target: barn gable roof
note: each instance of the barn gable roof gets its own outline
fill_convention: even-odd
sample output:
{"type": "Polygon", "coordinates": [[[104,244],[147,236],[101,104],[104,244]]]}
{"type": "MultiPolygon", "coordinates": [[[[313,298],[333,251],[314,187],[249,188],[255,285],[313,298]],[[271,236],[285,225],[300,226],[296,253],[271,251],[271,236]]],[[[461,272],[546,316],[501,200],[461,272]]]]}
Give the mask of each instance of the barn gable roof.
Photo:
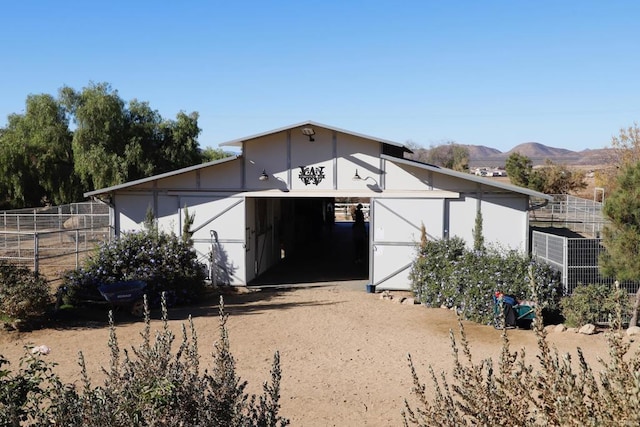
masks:
{"type": "Polygon", "coordinates": [[[238,159],[241,155],[234,155],[213,161],[191,166],[173,171],[136,180],[113,186],[84,193],[85,198],[99,195],[138,185],[156,180],[174,176],[179,174],[186,173],[223,163],[229,162],[238,159]]]}
{"type": "MultiPolygon", "coordinates": [[[[312,121],[307,121],[218,144],[222,146],[241,146],[244,142],[277,133],[306,126],[314,126],[369,140],[383,144],[381,158],[386,160],[419,168],[481,184],[487,186],[546,200],[553,200],[551,196],[525,188],[497,181],[484,177],[480,177],[467,173],[459,172],[449,169],[401,157],[403,152],[412,152],[408,148],[399,143],[346,130],[312,121]]],[[[84,193],[85,198],[106,194],[138,185],[218,165],[239,159],[243,154],[237,154],[225,158],[164,173],[84,193]]]]}
{"type": "Polygon", "coordinates": [[[396,142],[376,137],[355,132],[343,129],[309,120],[307,121],[287,126],[264,132],[233,140],[221,143],[220,146],[230,146],[241,147],[244,142],[254,139],[281,132],[306,126],[314,126],[353,136],[400,148],[402,151],[411,153],[412,151],[401,143],[396,142]]]}
{"type": "Polygon", "coordinates": [[[381,158],[398,163],[408,165],[422,169],[458,178],[488,186],[497,188],[508,191],[522,194],[551,201],[554,200],[552,196],[539,192],[522,187],[493,180],[489,178],[477,176],[472,174],[457,171],[409,159],[402,159],[382,154],[381,158]]]}

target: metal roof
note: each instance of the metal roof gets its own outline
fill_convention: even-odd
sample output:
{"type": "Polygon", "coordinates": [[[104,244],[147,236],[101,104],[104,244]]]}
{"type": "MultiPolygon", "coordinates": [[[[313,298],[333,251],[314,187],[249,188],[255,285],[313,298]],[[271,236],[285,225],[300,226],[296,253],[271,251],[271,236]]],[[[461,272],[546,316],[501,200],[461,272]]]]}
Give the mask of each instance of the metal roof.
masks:
{"type": "Polygon", "coordinates": [[[476,176],[468,173],[460,172],[430,164],[408,159],[401,159],[396,157],[385,155],[381,155],[381,158],[391,161],[412,166],[446,175],[463,179],[484,185],[502,189],[508,191],[524,194],[533,197],[541,198],[549,201],[553,201],[553,196],[522,187],[493,180],[489,178],[476,176]]]}
{"type": "Polygon", "coordinates": [[[400,143],[363,134],[323,124],[309,120],[307,121],[256,134],[241,138],[236,139],[218,144],[221,146],[242,146],[242,143],[250,140],[285,131],[306,126],[314,126],[366,139],[403,148],[408,152],[412,152],[406,146],[400,143]]]}
{"type": "Polygon", "coordinates": [[[144,178],[105,188],[84,193],[84,197],[90,197],[111,192],[149,182],[156,180],[174,176],[219,164],[235,160],[242,156],[239,155],[234,155],[213,161],[192,166],[144,178]]]}

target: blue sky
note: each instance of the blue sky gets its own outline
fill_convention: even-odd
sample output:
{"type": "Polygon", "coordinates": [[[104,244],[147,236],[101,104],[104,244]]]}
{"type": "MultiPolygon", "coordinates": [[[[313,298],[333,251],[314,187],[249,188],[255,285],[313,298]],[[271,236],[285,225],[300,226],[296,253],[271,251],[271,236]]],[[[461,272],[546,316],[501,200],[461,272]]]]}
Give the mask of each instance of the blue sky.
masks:
{"type": "Polygon", "coordinates": [[[493,147],[504,152],[523,142],[538,142],[554,147],[577,150],[607,147],[620,129],[640,120],[640,58],[638,54],[640,1],[384,1],[195,1],[177,2],[147,1],[38,1],[4,2],[0,16],[0,126],[5,126],[7,114],[23,112],[27,94],[53,93],[65,85],[80,90],[91,82],[108,82],[126,102],[136,97],[170,120],[180,111],[198,111],[202,147],[309,120],[403,143],[410,141],[426,147],[448,141],[493,147]]]}

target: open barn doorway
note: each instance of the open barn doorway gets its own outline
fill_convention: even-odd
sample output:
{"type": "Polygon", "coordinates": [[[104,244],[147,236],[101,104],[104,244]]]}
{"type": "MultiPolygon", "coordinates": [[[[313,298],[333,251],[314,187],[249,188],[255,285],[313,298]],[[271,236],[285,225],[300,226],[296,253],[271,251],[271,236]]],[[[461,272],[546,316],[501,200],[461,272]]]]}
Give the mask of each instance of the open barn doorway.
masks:
{"type": "MultiPolygon", "coordinates": [[[[368,215],[365,216],[365,234],[363,253],[358,259],[355,249],[352,211],[359,202],[337,200],[333,198],[303,198],[281,198],[274,202],[279,207],[273,210],[278,213],[273,220],[279,249],[279,260],[248,283],[252,286],[355,280],[367,280],[369,276],[368,247],[368,215]]],[[[368,208],[368,200],[364,200],[362,209],[368,208]]]]}

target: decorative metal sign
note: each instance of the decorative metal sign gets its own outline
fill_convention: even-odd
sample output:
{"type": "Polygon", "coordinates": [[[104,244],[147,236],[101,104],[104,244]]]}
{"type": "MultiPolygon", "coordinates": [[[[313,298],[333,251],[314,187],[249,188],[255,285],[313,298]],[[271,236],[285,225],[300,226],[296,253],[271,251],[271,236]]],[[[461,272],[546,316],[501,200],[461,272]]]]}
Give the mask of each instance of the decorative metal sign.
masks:
{"type": "Polygon", "coordinates": [[[306,185],[312,183],[317,186],[325,177],[324,171],[324,166],[313,167],[305,166],[299,166],[301,171],[300,170],[299,176],[300,180],[306,185]]]}

